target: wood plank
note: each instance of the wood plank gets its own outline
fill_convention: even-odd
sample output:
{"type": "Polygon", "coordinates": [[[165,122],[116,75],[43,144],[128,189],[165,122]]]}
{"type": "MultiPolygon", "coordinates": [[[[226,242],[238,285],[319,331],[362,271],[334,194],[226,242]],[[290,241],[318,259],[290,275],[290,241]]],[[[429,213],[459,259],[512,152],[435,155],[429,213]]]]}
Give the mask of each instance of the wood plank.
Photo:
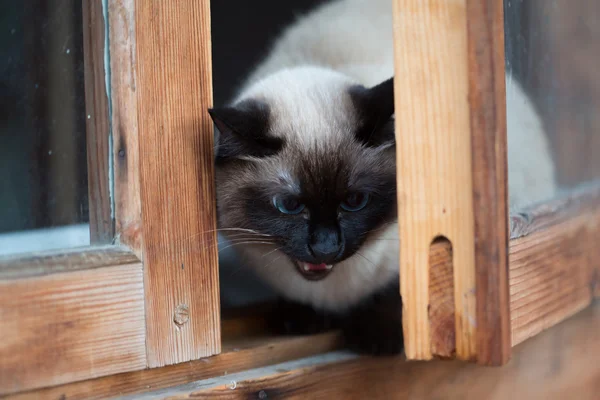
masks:
{"type": "Polygon", "coordinates": [[[90,244],[106,244],[111,243],[114,235],[114,225],[111,213],[111,205],[109,169],[109,144],[110,132],[109,109],[105,76],[105,23],[102,10],[102,2],[96,1],[86,1],[82,3],[83,11],[84,74],[85,78],[86,130],[88,185],[90,235],[90,244]]]}
{"type": "Polygon", "coordinates": [[[478,363],[486,365],[503,365],[509,360],[511,348],[508,277],[508,244],[507,137],[504,36],[503,2],[495,0],[467,0],[467,16],[469,61],[469,101],[471,122],[473,197],[475,232],[476,303],[477,339],[476,346],[478,363]]]}
{"type": "Polygon", "coordinates": [[[116,265],[131,264],[139,262],[136,256],[128,250],[117,246],[107,246],[105,247],[94,247],[82,249],[73,249],[65,251],[53,252],[30,253],[24,257],[21,255],[0,258],[0,279],[5,281],[10,280],[28,278],[39,276],[49,275],[57,273],[90,269],[98,268],[116,265]]]}
{"type": "Polygon", "coordinates": [[[510,238],[513,240],[542,231],[550,229],[561,224],[568,224],[570,220],[575,220],[585,214],[593,214],[597,213],[600,202],[600,179],[569,190],[561,195],[544,203],[527,208],[517,213],[510,214],[510,238]]]}
{"type": "MultiPolygon", "coordinates": [[[[541,205],[529,208],[511,216],[511,238],[509,248],[509,281],[511,328],[511,346],[515,345],[566,319],[590,304],[599,284],[600,270],[600,247],[596,245],[596,238],[600,236],[600,183],[593,185],[585,185],[562,197],[541,205]]],[[[433,244],[430,255],[430,322],[432,332],[431,343],[433,356],[445,358],[452,357],[454,353],[453,329],[454,309],[450,301],[454,295],[451,264],[451,247],[442,241],[433,244]]]]}
{"type": "Polygon", "coordinates": [[[268,368],[244,372],[217,379],[199,381],[188,385],[135,397],[139,399],[246,399],[250,398],[269,399],[390,399],[458,399],[462,400],[479,399],[499,400],[512,399],[555,399],[574,398],[584,400],[596,400],[600,386],[600,367],[596,361],[600,348],[600,302],[574,318],[559,325],[514,350],[512,360],[502,368],[487,368],[468,363],[435,361],[427,362],[406,362],[399,357],[350,359],[340,356],[344,361],[327,363],[321,361],[323,357],[313,359],[313,364],[305,360],[302,367],[295,368],[298,362],[275,365],[268,368]]]}
{"type": "Polygon", "coordinates": [[[137,261],[121,265],[37,276],[14,280],[0,280],[0,351],[0,394],[4,394],[140,369],[146,367],[143,276],[141,263],[137,261]]]}
{"type": "Polygon", "coordinates": [[[600,273],[600,248],[597,244],[597,239],[600,235],[600,186],[594,186],[570,195],[512,217],[514,238],[510,243],[510,305],[512,324],[512,342],[513,346],[535,335],[583,309],[591,303],[600,273]],[[523,237],[524,231],[529,233],[523,237]]]}
{"type": "Polygon", "coordinates": [[[135,395],[150,391],[187,383],[192,381],[227,375],[249,369],[323,353],[337,349],[341,343],[340,336],[334,332],[325,334],[299,337],[278,338],[268,337],[257,338],[251,341],[235,341],[228,344],[224,341],[224,352],[216,356],[164,367],[120,374],[102,378],[8,396],[6,400],[58,399],[63,398],[74,400],[87,399],[85,400],[104,399],[116,396],[135,395]]]}
{"type": "Polygon", "coordinates": [[[403,316],[406,354],[409,359],[431,359],[429,316],[429,247],[436,237],[443,236],[451,242],[453,250],[454,288],[456,331],[456,355],[462,359],[472,359],[476,356],[475,257],[473,201],[472,159],[463,155],[471,153],[469,101],[467,22],[467,0],[394,0],[395,81],[395,110],[397,151],[399,220],[400,246],[400,283],[404,309],[403,316]]]}
{"type": "Polygon", "coordinates": [[[138,118],[136,84],[136,53],[134,0],[109,0],[107,14],[109,30],[111,113],[112,149],[114,192],[115,242],[128,246],[143,261],[142,220],[140,186],[138,118]]]}
{"type": "Polygon", "coordinates": [[[174,7],[168,2],[152,2],[137,0],[135,6],[137,96],[143,230],[143,255],[145,276],[147,343],[148,361],[150,368],[197,359],[220,352],[219,294],[213,161],[213,124],[207,112],[212,103],[210,26],[209,1],[187,2],[174,7]],[[201,233],[203,240],[200,244],[197,239],[201,233]]]}

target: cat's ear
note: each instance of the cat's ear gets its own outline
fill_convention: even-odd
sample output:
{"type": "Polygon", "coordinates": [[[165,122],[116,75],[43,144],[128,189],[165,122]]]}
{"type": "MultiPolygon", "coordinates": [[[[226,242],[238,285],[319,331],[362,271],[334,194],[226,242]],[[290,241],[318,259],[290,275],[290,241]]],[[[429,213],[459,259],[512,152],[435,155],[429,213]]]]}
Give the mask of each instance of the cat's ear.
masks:
{"type": "Polygon", "coordinates": [[[350,94],[355,108],[358,114],[358,126],[355,132],[356,138],[362,143],[368,146],[373,147],[395,144],[394,125],[393,114],[394,116],[394,87],[393,77],[369,89],[363,86],[355,86],[350,89],[350,94]]]}
{"type": "Polygon", "coordinates": [[[267,105],[258,101],[246,100],[233,106],[209,109],[208,111],[217,129],[215,136],[215,156],[217,161],[225,161],[231,159],[237,159],[245,157],[264,157],[275,154],[280,151],[284,144],[282,139],[268,136],[269,120],[269,109],[267,105]]]}

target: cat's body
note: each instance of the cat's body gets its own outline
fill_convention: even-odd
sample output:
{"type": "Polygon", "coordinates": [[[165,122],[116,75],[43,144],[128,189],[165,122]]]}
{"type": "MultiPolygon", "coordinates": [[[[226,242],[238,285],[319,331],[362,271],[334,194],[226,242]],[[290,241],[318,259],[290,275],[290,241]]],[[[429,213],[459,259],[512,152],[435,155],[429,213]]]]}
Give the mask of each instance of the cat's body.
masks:
{"type": "MultiPolygon", "coordinates": [[[[395,182],[395,152],[390,134],[393,100],[390,80],[394,72],[391,2],[387,0],[342,0],[325,4],[297,21],[281,35],[266,58],[253,72],[229,109],[211,111],[220,134],[217,168],[217,195],[220,228],[233,230],[227,235],[232,243],[248,241],[236,247],[246,264],[279,293],[289,300],[336,314],[350,314],[355,321],[349,330],[378,330],[376,322],[358,322],[352,312],[373,315],[364,308],[378,293],[389,289],[397,294],[398,274],[398,251],[395,182]],[[358,204],[366,197],[367,205],[358,204]]],[[[508,116],[509,198],[512,207],[542,200],[551,196],[554,190],[554,173],[541,123],[529,101],[519,86],[511,82],[507,90],[508,116]]],[[[398,329],[392,329],[392,336],[400,334],[398,329]]],[[[367,333],[368,339],[368,343],[376,340],[367,333]]],[[[398,350],[393,346],[385,352],[398,350]]]]}

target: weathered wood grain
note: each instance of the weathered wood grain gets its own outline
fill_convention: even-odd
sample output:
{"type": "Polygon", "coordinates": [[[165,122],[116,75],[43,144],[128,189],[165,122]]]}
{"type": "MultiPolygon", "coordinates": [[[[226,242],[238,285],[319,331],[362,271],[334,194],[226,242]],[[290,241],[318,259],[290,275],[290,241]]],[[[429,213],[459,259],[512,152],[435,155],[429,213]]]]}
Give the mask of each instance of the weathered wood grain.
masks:
{"type": "Polygon", "coordinates": [[[114,226],[111,209],[109,166],[110,159],[109,150],[110,131],[109,108],[105,78],[105,23],[102,10],[102,1],[86,1],[82,3],[83,11],[84,70],[85,82],[86,128],[87,161],[90,237],[91,244],[107,244],[112,242],[114,234],[114,226]]]}
{"type": "Polygon", "coordinates": [[[111,159],[113,165],[114,193],[115,243],[126,245],[143,261],[142,221],[140,185],[138,115],[137,94],[135,23],[134,0],[110,0],[108,4],[107,14],[109,30],[110,78],[112,149],[111,159]]]}
{"type": "Polygon", "coordinates": [[[13,280],[53,274],[58,273],[98,268],[116,265],[131,264],[140,262],[135,255],[128,250],[115,246],[107,246],[105,247],[92,247],[83,249],[73,249],[65,251],[55,252],[48,252],[29,254],[25,257],[17,256],[0,258],[0,280],[13,280]]]}
{"type": "Polygon", "coordinates": [[[398,190],[400,247],[400,283],[404,306],[404,331],[406,354],[409,359],[431,359],[429,308],[429,260],[430,244],[441,235],[451,242],[453,251],[454,288],[456,332],[456,356],[462,359],[474,359],[476,355],[476,288],[472,166],[471,153],[471,126],[469,100],[467,21],[467,0],[394,0],[395,84],[395,106],[398,190]]]}
{"type": "Polygon", "coordinates": [[[507,132],[505,73],[503,1],[494,0],[467,0],[468,56],[469,97],[471,129],[474,228],[475,232],[476,312],[477,333],[476,346],[478,363],[488,365],[503,365],[509,360],[511,350],[508,278],[508,250],[507,132]]]}
{"type": "MultiPolygon", "coordinates": [[[[529,208],[511,216],[511,239],[509,245],[509,290],[511,325],[511,346],[515,345],[564,320],[589,305],[598,290],[600,273],[600,246],[595,245],[600,233],[600,185],[586,185],[550,202],[529,208]]],[[[453,334],[454,307],[451,300],[453,293],[451,249],[447,243],[440,241],[432,245],[430,255],[430,321],[432,333],[431,341],[432,355],[440,357],[451,357],[454,351],[453,334]]]]}
{"type": "Polygon", "coordinates": [[[600,180],[581,185],[568,191],[557,197],[541,204],[536,205],[520,211],[511,213],[510,218],[510,239],[512,240],[546,230],[552,227],[567,223],[585,214],[595,214],[600,204],[600,180]]]}
{"type": "Polygon", "coordinates": [[[267,399],[418,399],[478,400],[535,399],[545,400],[570,398],[585,400],[596,400],[600,389],[600,367],[597,362],[597,355],[600,351],[600,303],[595,306],[514,349],[512,360],[505,366],[498,368],[487,368],[472,364],[453,361],[407,362],[398,357],[380,358],[362,358],[297,368],[290,363],[199,382],[137,397],[141,399],[246,399],[250,398],[267,399]]]}
{"type": "Polygon", "coordinates": [[[143,232],[143,255],[145,279],[148,365],[154,367],[188,361],[215,354],[220,351],[219,296],[213,159],[213,125],[207,112],[212,103],[210,13],[208,0],[180,3],[175,7],[169,2],[152,2],[135,0],[136,83],[143,232]]]}
{"type": "Polygon", "coordinates": [[[118,396],[131,395],[138,395],[144,392],[180,385],[197,380],[228,375],[236,372],[327,352],[339,348],[341,341],[339,335],[334,332],[320,335],[284,338],[262,337],[250,340],[234,341],[230,343],[225,339],[223,353],[213,357],[164,367],[120,374],[102,378],[91,380],[9,396],[6,400],[53,399],[65,398],[71,400],[83,400],[104,399],[118,396]]]}
{"type": "Polygon", "coordinates": [[[430,251],[430,256],[429,263],[430,267],[429,288],[429,316],[431,352],[434,357],[445,358],[453,358],[456,352],[455,323],[454,279],[452,258],[452,246],[447,240],[440,240],[432,244],[430,251]]]}
{"type": "Polygon", "coordinates": [[[594,296],[600,274],[600,247],[597,243],[597,239],[600,235],[600,187],[594,187],[587,190],[587,195],[581,193],[577,196],[569,196],[564,199],[524,212],[512,219],[526,220],[531,228],[523,228],[523,220],[513,224],[520,228],[512,230],[521,234],[510,241],[510,312],[512,323],[512,342],[513,346],[539,333],[581,310],[590,304],[594,296]],[[529,231],[529,235],[521,236],[523,232],[529,231]]]}
{"type": "Polygon", "coordinates": [[[141,369],[146,366],[143,276],[141,263],[137,261],[120,265],[44,275],[38,275],[27,278],[6,280],[0,279],[0,394],[10,393],[141,369]]]}

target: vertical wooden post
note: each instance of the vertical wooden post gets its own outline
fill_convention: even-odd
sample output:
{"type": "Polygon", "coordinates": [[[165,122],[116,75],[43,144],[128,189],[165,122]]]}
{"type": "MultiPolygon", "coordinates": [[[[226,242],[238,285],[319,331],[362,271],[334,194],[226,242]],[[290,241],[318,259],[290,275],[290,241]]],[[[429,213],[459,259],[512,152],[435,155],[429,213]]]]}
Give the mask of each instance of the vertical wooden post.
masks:
{"type": "Polygon", "coordinates": [[[212,123],[206,111],[212,104],[210,22],[209,0],[182,2],[174,6],[171,2],[135,0],[135,16],[137,59],[137,83],[138,122],[145,284],[148,364],[153,367],[182,362],[218,353],[220,349],[218,267],[216,243],[213,167],[213,142],[212,123]]]}
{"type": "Polygon", "coordinates": [[[397,147],[401,293],[403,297],[406,356],[410,359],[430,359],[434,357],[455,355],[460,359],[478,361],[484,364],[501,364],[507,361],[510,349],[510,332],[508,308],[506,177],[506,129],[504,95],[502,5],[501,0],[394,0],[394,21],[397,147]],[[448,254],[450,266],[440,267],[443,263],[434,254],[448,254]],[[449,314],[454,320],[454,332],[444,332],[449,314]],[[453,295],[454,309],[447,306],[452,296],[444,295],[444,291],[453,295]],[[439,274],[453,274],[453,280],[439,274]],[[448,343],[453,336],[456,343],[448,343]]]}
{"type": "Polygon", "coordinates": [[[82,3],[83,19],[85,95],[86,117],[86,140],[87,158],[90,240],[92,244],[100,244],[111,243],[114,235],[114,226],[111,214],[109,167],[109,149],[110,127],[109,108],[105,77],[105,23],[102,13],[102,3],[98,1],[85,1],[82,3]]]}
{"type": "Polygon", "coordinates": [[[475,231],[477,334],[477,360],[481,365],[504,365],[510,358],[511,341],[510,306],[508,272],[508,238],[507,143],[506,92],[503,0],[467,0],[469,99],[471,127],[474,213],[475,231]]]}
{"type": "Polygon", "coordinates": [[[140,183],[140,172],[138,120],[136,62],[135,1],[131,0],[110,0],[107,5],[107,13],[109,33],[108,42],[109,47],[111,115],[112,151],[111,157],[112,165],[114,214],[116,243],[128,246],[143,261],[143,240],[140,183]]]}

